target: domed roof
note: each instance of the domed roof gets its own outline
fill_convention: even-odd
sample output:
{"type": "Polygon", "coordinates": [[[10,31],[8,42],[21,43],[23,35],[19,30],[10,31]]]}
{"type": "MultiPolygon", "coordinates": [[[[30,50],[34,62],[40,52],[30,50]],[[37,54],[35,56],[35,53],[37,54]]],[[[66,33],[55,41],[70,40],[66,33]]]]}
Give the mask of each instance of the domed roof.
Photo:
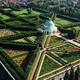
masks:
{"type": "Polygon", "coordinates": [[[49,20],[47,21],[46,21],[44,25],[50,27],[50,26],[54,26],[54,25],[53,21],[49,20]]]}
{"type": "Polygon", "coordinates": [[[46,32],[52,32],[57,31],[57,26],[56,28],[52,20],[50,19],[46,21],[42,27],[38,29],[39,31],[46,32]]]}

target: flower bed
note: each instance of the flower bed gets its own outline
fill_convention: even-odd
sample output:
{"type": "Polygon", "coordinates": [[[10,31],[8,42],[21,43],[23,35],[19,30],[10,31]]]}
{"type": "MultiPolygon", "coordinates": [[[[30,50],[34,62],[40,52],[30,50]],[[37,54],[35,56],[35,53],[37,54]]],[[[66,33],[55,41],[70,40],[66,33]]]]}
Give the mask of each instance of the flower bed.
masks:
{"type": "Polygon", "coordinates": [[[40,76],[51,71],[56,69],[62,66],[56,62],[56,61],[51,59],[47,56],[46,55],[41,69],[40,76]]]}
{"type": "Polygon", "coordinates": [[[79,59],[80,59],[80,49],[74,45],[70,44],[66,44],[66,45],[59,47],[54,50],[51,51],[53,51],[60,57],[64,59],[65,60],[70,63],[75,61],[79,59]]]}

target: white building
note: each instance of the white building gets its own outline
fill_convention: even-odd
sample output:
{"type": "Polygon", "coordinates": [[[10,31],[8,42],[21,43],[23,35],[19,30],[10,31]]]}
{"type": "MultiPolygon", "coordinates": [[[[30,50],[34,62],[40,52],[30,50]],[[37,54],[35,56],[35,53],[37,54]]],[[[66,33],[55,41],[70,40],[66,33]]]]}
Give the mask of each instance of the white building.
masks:
{"type": "Polygon", "coordinates": [[[56,28],[52,20],[50,19],[47,21],[46,21],[44,25],[40,28],[37,29],[41,32],[52,33],[57,33],[57,26],[56,28]]]}

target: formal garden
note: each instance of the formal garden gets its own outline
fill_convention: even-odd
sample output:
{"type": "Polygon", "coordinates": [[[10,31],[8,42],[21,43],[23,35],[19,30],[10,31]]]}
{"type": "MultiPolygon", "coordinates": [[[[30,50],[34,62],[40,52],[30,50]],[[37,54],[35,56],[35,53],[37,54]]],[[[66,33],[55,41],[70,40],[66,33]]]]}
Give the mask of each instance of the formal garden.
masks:
{"type": "Polygon", "coordinates": [[[56,70],[56,69],[61,67],[63,65],[61,64],[54,59],[52,57],[52,60],[49,56],[45,56],[45,58],[41,69],[40,76],[54,70],[56,70]]]}
{"type": "MultiPolygon", "coordinates": [[[[16,10],[12,8],[2,8],[0,11],[0,19],[1,17],[0,24],[0,51],[1,55],[0,56],[1,60],[6,66],[10,71],[12,74],[16,79],[16,80],[20,80],[30,78],[30,75],[36,62],[41,49],[42,49],[45,44],[44,40],[45,42],[46,33],[42,33],[37,30],[37,29],[43,25],[45,21],[49,19],[50,16],[44,16],[44,14],[50,14],[46,11],[44,11],[32,8],[22,8],[18,10],[16,10]],[[7,64],[4,63],[8,62],[7,63],[7,64]]],[[[47,47],[45,46],[46,47],[45,54],[46,55],[43,62],[39,76],[43,75],[50,72],[60,68],[65,65],[76,61],[79,60],[80,56],[79,53],[79,49],[78,47],[67,42],[61,39],[54,36],[50,37],[48,36],[46,44],[50,38],[49,45],[47,47]]],[[[56,16],[55,20],[54,21],[55,25],[61,29],[59,30],[64,30],[61,28],[65,26],[66,28],[70,27],[68,25],[73,23],[74,21],[64,18],[66,19],[56,16]]],[[[79,39],[80,38],[76,39],[79,43],[79,39]]],[[[37,72],[35,72],[37,75],[38,69],[37,72]]],[[[40,63],[39,66],[41,63],[40,61],[40,63]]]]}
{"type": "Polygon", "coordinates": [[[1,77],[0,78],[1,80],[5,80],[6,79],[11,80],[12,79],[3,67],[1,63],[0,64],[0,70],[1,68],[0,73],[1,77]],[[5,77],[4,78],[4,76],[5,76],[5,77]]]}

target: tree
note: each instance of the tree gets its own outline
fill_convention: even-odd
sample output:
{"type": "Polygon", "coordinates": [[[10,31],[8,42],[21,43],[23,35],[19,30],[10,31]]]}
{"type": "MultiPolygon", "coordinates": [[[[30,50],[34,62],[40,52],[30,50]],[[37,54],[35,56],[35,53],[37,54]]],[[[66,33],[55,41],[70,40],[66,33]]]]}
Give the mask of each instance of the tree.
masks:
{"type": "Polygon", "coordinates": [[[80,70],[79,65],[75,73],[75,80],[80,80],[80,70]]]}
{"type": "Polygon", "coordinates": [[[28,14],[31,14],[32,10],[32,8],[29,8],[28,10],[28,14]]]}
{"type": "Polygon", "coordinates": [[[70,38],[75,38],[79,36],[79,31],[73,28],[72,28],[68,35],[70,38]]]}
{"type": "Polygon", "coordinates": [[[64,80],[69,80],[69,74],[67,70],[64,77],[64,80]]]}
{"type": "Polygon", "coordinates": [[[75,73],[73,67],[72,67],[70,71],[70,73],[69,80],[75,80],[75,73]]]}

